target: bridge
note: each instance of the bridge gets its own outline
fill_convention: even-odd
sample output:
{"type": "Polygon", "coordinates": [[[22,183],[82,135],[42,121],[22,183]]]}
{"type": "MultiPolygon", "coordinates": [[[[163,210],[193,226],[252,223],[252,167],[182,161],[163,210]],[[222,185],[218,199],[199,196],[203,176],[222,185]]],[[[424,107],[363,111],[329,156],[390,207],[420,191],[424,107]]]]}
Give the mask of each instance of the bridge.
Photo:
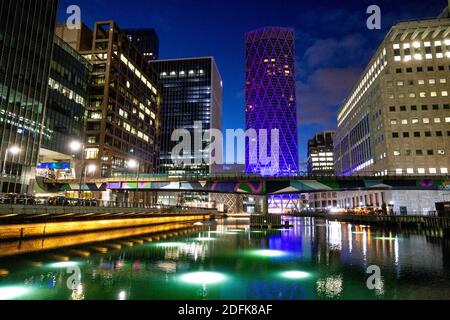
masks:
{"type": "Polygon", "coordinates": [[[186,175],[174,176],[155,174],[143,174],[138,176],[134,175],[122,175],[118,177],[97,179],[86,178],[80,185],[80,180],[55,180],[38,177],[37,182],[42,189],[51,192],[76,191],[104,191],[108,190],[117,191],[164,192],[191,192],[214,193],[244,194],[259,196],[339,191],[386,190],[450,190],[450,176],[413,176],[397,175],[380,177],[368,176],[334,177],[330,176],[316,177],[303,176],[283,177],[264,177],[253,175],[224,174],[220,175],[212,174],[207,176],[201,175],[186,175]]]}

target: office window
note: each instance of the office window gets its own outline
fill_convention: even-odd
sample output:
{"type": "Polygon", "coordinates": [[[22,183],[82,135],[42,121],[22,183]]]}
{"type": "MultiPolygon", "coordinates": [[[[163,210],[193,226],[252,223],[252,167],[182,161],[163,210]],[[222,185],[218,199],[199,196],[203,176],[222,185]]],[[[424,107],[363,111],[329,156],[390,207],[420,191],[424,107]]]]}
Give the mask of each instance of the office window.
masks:
{"type": "Polygon", "coordinates": [[[421,111],[427,111],[428,110],[428,106],[426,105],[422,105],[421,109],[423,110],[421,111]]]}
{"type": "Polygon", "coordinates": [[[443,135],[442,131],[437,131],[436,134],[437,137],[442,137],[443,135]]]}
{"type": "Polygon", "coordinates": [[[400,156],[401,155],[400,151],[394,151],[394,156],[400,156]]]}
{"type": "Polygon", "coordinates": [[[415,118],[413,119],[412,120],[412,124],[418,124],[419,123],[419,119],[415,118]]]}
{"type": "Polygon", "coordinates": [[[393,138],[399,138],[399,133],[395,132],[393,132],[392,135],[393,138]]]}
{"type": "Polygon", "coordinates": [[[434,71],[434,67],[433,66],[429,66],[428,68],[427,66],[427,71],[429,72],[433,72],[434,71]]]}
{"type": "Polygon", "coordinates": [[[440,148],[437,152],[438,155],[445,155],[445,150],[441,149],[440,148]]]}
{"type": "Polygon", "coordinates": [[[430,85],[435,85],[436,84],[436,80],[434,79],[429,79],[429,81],[428,81],[430,85]]]}
{"type": "Polygon", "coordinates": [[[425,137],[431,137],[432,136],[430,131],[426,131],[425,133],[425,137]]]}
{"type": "Polygon", "coordinates": [[[418,80],[418,84],[420,85],[424,85],[425,84],[425,80],[418,80]]]}
{"type": "Polygon", "coordinates": [[[439,118],[434,118],[434,123],[441,123],[441,119],[439,118]]]}
{"type": "Polygon", "coordinates": [[[398,121],[397,123],[397,120],[391,120],[390,123],[392,125],[397,125],[398,121]]]}
{"type": "Polygon", "coordinates": [[[396,169],[396,174],[399,175],[403,174],[403,169],[396,169]]]}
{"type": "Polygon", "coordinates": [[[414,174],[414,169],[412,168],[407,168],[407,174],[414,174]]]}
{"type": "Polygon", "coordinates": [[[422,156],[423,155],[423,151],[421,150],[416,150],[416,155],[418,156],[422,156]]]}
{"type": "Polygon", "coordinates": [[[400,111],[406,111],[406,106],[400,106],[400,111]]]}
{"type": "Polygon", "coordinates": [[[446,123],[450,123],[450,117],[446,117],[445,120],[446,123]]]}
{"type": "Polygon", "coordinates": [[[411,105],[411,111],[417,111],[417,106],[413,105],[412,107],[411,105]]]}
{"type": "Polygon", "coordinates": [[[403,138],[409,138],[410,136],[409,132],[404,132],[403,134],[403,138]]]}
{"type": "Polygon", "coordinates": [[[435,104],[432,106],[433,110],[439,110],[439,105],[435,104]]]}
{"type": "Polygon", "coordinates": [[[437,92],[431,92],[430,95],[432,97],[437,97],[437,92]]]}
{"type": "Polygon", "coordinates": [[[448,174],[449,173],[448,168],[441,168],[441,173],[444,174],[448,174]]]}
{"type": "Polygon", "coordinates": [[[444,104],[443,107],[443,109],[448,110],[450,109],[450,104],[444,104]]]}
{"type": "Polygon", "coordinates": [[[434,150],[427,150],[427,155],[431,156],[434,155],[434,150]]]}
{"type": "Polygon", "coordinates": [[[411,150],[407,149],[406,151],[405,149],[405,155],[407,156],[411,156],[412,153],[411,150]]]}
{"type": "Polygon", "coordinates": [[[423,123],[425,124],[429,124],[430,123],[430,119],[428,118],[423,118],[423,123]]]}
{"type": "Polygon", "coordinates": [[[432,174],[436,174],[437,172],[436,168],[429,168],[429,173],[432,174]]]}
{"type": "Polygon", "coordinates": [[[396,111],[396,107],[394,106],[392,106],[389,108],[390,112],[395,112],[396,111]]]}
{"type": "Polygon", "coordinates": [[[402,125],[407,125],[408,124],[408,120],[405,119],[401,121],[402,125]]]}
{"type": "Polygon", "coordinates": [[[420,132],[414,132],[414,137],[420,137],[421,136],[420,132]]]}
{"type": "Polygon", "coordinates": [[[440,81],[441,84],[446,84],[447,82],[448,81],[444,78],[441,78],[440,81]]]}
{"type": "Polygon", "coordinates": [[[448,97],[448,91],[442,91],[441,94],[441,96],[446,97],[448,97]]]}
{"type": "Polygon", "coordinates": [[[396,71],[397,75],[398,74],[402,73],[402,69],[401,68],[397,68],[396,71]]]}

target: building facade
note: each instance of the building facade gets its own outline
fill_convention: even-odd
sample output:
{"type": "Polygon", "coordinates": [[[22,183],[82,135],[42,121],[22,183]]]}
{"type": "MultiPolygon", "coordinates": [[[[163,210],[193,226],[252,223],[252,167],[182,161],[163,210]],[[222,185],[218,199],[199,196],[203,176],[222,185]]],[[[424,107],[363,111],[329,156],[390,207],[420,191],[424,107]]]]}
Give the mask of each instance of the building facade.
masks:
{"type": "Polygon", "coordinates": [[[312,139],[308,140],[308,176],[335,176],[334,161],[334,150],[333,137],[335,133],[334,131],[326,131],[319,133],[312,139]]]}
{"type": "MultiPolygon", "coordinates": [[[[400,22],[391,29],[371,60],[347,99],[341,107],[338,116],[338,127],[335,137],[335,162],[337,174],[342,176],[359,175],[372,175],[380,177],[388,175],[404,175],[419,176],[436,175],[447,176],[450,168],[450,39],[450,20],[447,12],[436,19],[400,22]]],[[[388,208],[387,211],[398,214],[425,214],[436,210],[433,204],[443,200],[446,191],[429,191],[413,192],[387,190],[382,192],[370,191],[339,194],[338,205],[342,208],[370,207],[375,208],[388,208]]]]}
{"type": "Polygon", "coordinates": [[[450,25],[450,18],[404,22],[399,23],[392,28],[368,65],[360,79],[339,111],[337,132],[335,138],[336,168],[338,175],[373,174],[377,176],[392,175],[447,175],[450,167],[450,96],[450,36],[448,32],[450,25]]]}
{"type": "Polygon", "coordinates": [[[162,86],[161,127],[161,172],[172,174],[186,173],[207,174],[217,171],[221,164],[210,163],[211,156],[209,147],[211,140],[206,131],[213,129],[222,130],[222,80],[217,66],[212,56],[202,58],[193,58],[155,61],[150,64],[155,70],[159,76],[159,81],[162,86]],[[192,138],[191,151],[182,156],[184,164],[177,165],[172,160],[172,151],[178,142],[172,140],[172,133],[178,129],[188,130],[192,138]],[[202,134],[201,150],[195,149],[194,136],[197,131],[202,134]],[[204,162],[194,161],[194,157],[202,157],[204,162]]]}
{"type": "MultiPolygon", "coordinates": [[[[148,173],[157,172],[159,167],[159,128],[160,92],[155,74],[143,56],[131,43],[128,38],[113,21],[96,22],[93,32],[91,50],[80,52],[84,58],[92,64],[92,74],[90,78],[89,97],[86,107],[87,111],[85,150],[86,165],[89,169],[88,177],[111,177],[127,173],[148,173]],[[128,164],[131,159],[139,163],[139,168],[128,168],[128,164]]],[[[76,48],[81,46],[75,41],[69,43],[76,48]]],[[[71,32],[62,32],[67,36],[71,32]]]]}
{"type": "Polygon", "coordinates": [[[145,59],[149,62],[159,59],[159,38],[155,30],[151,28],[144,29],[124,29],[123,31],[127,36],[131,43],[135,45],[138,50],[142,53],[145,59]]]}
{"type": "Polygon", "coordinates": [[[46,107],[45,126],[41,146],[41,155],[44,149],[63,154],[70,155],[72,154],[68,143],[73,140],[79,140],[84,134],[86,106],[88,98],[88,84],[91,66],[86,60],[59,37],[55,37],[54,42],[54,46],[51,64],[48,95],[46,107]]]}
{"type": "MultiPolygon", "coordinates": [[[[250,145],[256,142],[249,139],[246,145],[246,172],[250,174],[257,174],[268,176],[295,175],[298,171],[298,133],[296,95],[295,41],[294,29],[274,27],[269,27],[246,33],[246,82],[245,86],[246,100],[245,110],[246,114],[246,129],[254,129],[258,132],[262,129],[267,130],[270,138],[272,129],[278,130],[279,136],[279,168],[275,168],[272,164],[267,164],[263,161],[260,147],[255,154],[250,145]]],[[[271,143],[267,145],[267,155],[272,155],[271,143]]]]}
{"type": "Polygon", "coordinates": [[[22,0],[1,0],[0,5],[0,139],[1,187],[0,192],[31,193],[35,175],[35,168],[38,160],[39,148],[44,119],[49,72],[52,53],[57,1],[53,0],[32,1],[22,0]]]}

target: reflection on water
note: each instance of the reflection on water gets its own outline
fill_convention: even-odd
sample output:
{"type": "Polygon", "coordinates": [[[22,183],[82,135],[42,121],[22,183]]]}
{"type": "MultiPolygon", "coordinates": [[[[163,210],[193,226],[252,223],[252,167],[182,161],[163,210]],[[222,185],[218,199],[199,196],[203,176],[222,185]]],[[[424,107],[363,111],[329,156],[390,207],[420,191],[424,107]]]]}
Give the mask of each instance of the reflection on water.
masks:
{"type": "Polygon", "coordinates": [[[91,251],[91,255],[60,262],[46,259],[46,254],[12,260],[0,260],[0,269],[10,270],[10,274],[0,279],[0,299],[112,299],[116,300],[139,299],[450,299],[449,241],[438,232],[421,233],[413,231],[384,230],[373,227],[310,219],[296,219],[291,222],[295,226],[288,230],[251,230],[242,225],[218,224],[184,232],[135,237],[120,241],[112,239],[112,243],[100,243],[95,246],[109,248],[102,254],[92,253],[92,247],[88,244],[84,247],[77,247],[78,251],[91,251]],[[381,286],[371,291],[367,286],[367,268],[374,265],[381,268],[381,286]],[[78,267],[81,272],[81,282],[69,289],[67,267],[78,267]],[[40,258],[42,264],[30,264],[30,259],[34,261],[40,258]]]}

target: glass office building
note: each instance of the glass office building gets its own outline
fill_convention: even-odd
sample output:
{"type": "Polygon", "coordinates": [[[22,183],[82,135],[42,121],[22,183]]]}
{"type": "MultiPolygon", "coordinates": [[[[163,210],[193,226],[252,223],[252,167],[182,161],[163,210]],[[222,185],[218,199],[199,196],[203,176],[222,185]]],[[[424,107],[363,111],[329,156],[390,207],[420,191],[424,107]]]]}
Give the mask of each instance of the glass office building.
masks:
{"type": "Polygon", "coordinates": [[[55,37],[49,82],[49,88],[47,102],[44,133],[42,139],[41,149],[46,149],[55,152],[68,155],[72,152],[69,147],[69,142],[73,140],[78,140],[84,136],[85,115],[86,105],[88,97],[88,83],[91,66],[85,59],[60,38],[55,37]]]}
{"type": "MultiPolygon", "coordinates": [[[[176,166],[172,160],[172,150],[178,143],[171,140],[173,131],[177,129],[184,129],[189,131],[193,137],[196,123],[201,123],[202,134],[211,129],[222,129],[222,80],[216,64],[212,56],[203,58],[197,58],[153,61],[151,64],[159,76],[159,80],[163,87],[162,97],[161,118],[161,172],[174,174],[187,172],[192,173],[207,174],[218,170],[216,165],[211,165],[208,160],[200,164],[187,164],[183,166],[176,166]]],[[[210,139],[202,139],[202,150],[204,159],[209,159],[209,149],[210,139]]],[[[192,140],[191,154],[187,156],[186,163],[192,162],[198,150],[194,150],[194,144],[192,140]]]]}
{"type": "Polygon", "coordinates": [[[0,5],[0,136],[1,192],[11,192],[22,193],[31,192],[34,180],[34,169],[37,163],[46,102],[46,96],[52,52],[57,4],[57,0],[43,0],[39,1],[19,0],[1,0],[0,5]]]}
{"type": "Polygon", "coordinates": [[[139,51],[144,57],[148,62],[159,59],[159,38],[154,28],[143,28],[141,29],[124,29],[123,31],[127,36],[131,43],[134,44],[139,51]]]}

